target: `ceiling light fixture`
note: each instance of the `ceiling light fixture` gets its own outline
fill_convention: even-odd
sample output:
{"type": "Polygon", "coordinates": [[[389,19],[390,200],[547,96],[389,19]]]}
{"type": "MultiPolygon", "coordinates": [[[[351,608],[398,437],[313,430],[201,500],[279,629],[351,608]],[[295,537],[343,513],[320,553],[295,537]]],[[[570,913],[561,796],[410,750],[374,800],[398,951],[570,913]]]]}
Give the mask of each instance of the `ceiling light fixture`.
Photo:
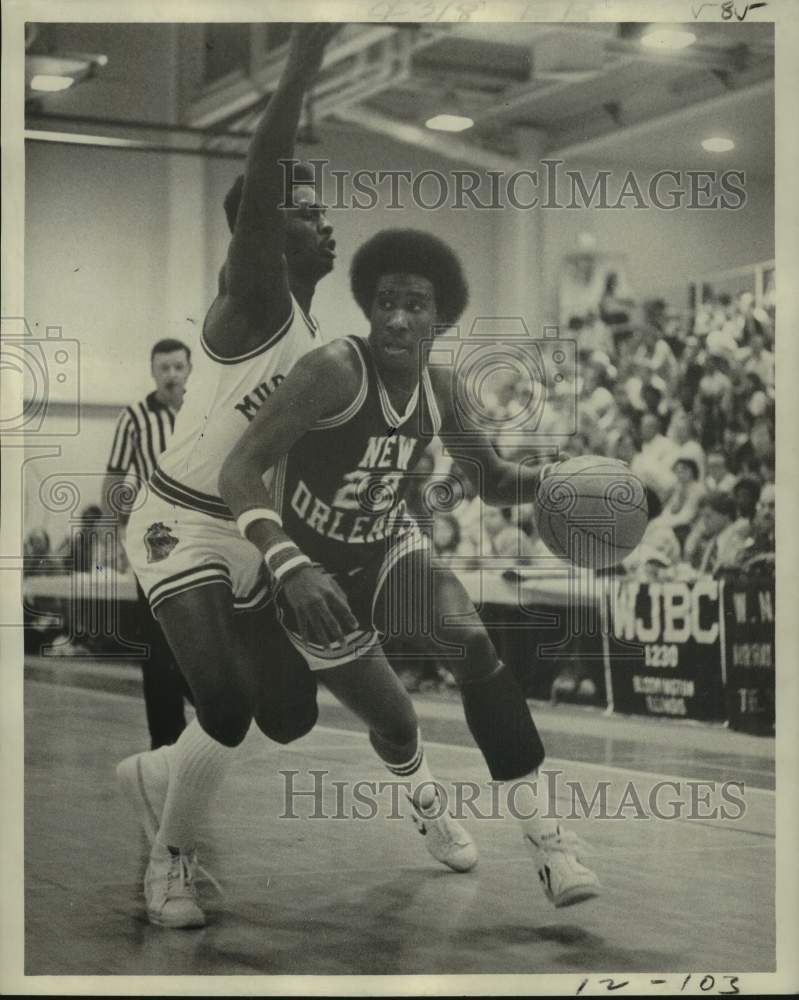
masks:
{"type": "Polygon", "coordinates": [[[641,38],[641,44],[648,48],[668,50],[677,50],[687,48],[696,41],[696,35],[691,31],[675,28],[655,27],[646,32],[641,38]]]}
{"type": "Polygon", "coordinates": [[[448,114],[439,114],[428,119],[425,123],[426,127],[433,130],[452,132],[459,132],[464,131],[472,127],[474,123],[473,119],[467,116],[448,114]]]}
{"type": "Polygon", "coordinates": [[[40,93],[54,93],[67,90],[74,84],[94,78],[100,69],[108,64],[108,57],[101,53],[94,54],[70,52],[53,54],[38,54],[26,53],[25,63],[27,90],[40,93]]]}
{"type": "Polygon", "coordinates": [[[30,82],[30,89],[42,92],[57,92],[65,90],[72,86],[75,81],[73,77],[67,76],[44,74],[38,74],[33,76],[30,82]]]}
{"type": "Polygon", "coordinates": [[[732,150],[735,146],[734,140],[718,136],[703,139],[701,143],[703,149],[709,152],[720,153],[732,150]]]}

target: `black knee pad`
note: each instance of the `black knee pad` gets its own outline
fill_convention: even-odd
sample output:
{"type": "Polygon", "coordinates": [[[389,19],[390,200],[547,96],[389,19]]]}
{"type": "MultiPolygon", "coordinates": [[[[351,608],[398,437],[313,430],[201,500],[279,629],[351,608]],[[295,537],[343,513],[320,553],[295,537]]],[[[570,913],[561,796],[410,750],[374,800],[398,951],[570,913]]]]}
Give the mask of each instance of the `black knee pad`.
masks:
{"type": "Polygon", "coordinates": [[[465,684],[460,688],[467,723],[487,763],[492,779],[500,781],[519,779],[530,774],[540,766],[545,756],[544,747],[521,689],[508,669],[503,666],[487,679],[465,684]]]}
{"type": "Polygon", "coordinates": [[[285,745],[297,740],[306,735],[313,729],[318,720],[319,712],[315,696],[312,700],[308,700],[296,705],[275,705],[275,712],[260,712],[255,721],[262,732],[270,739],[278,743],[285,745]]]}
{"type": "Polygon", "coordinates": [[[246,737],[253,716],[249,713],[239,710],[234,706],[229,707],[217,704],[212,706],[197,706],[197,713],[198,719],[204,731],[218,742],[231,748],[238,746],[246,737]]]}

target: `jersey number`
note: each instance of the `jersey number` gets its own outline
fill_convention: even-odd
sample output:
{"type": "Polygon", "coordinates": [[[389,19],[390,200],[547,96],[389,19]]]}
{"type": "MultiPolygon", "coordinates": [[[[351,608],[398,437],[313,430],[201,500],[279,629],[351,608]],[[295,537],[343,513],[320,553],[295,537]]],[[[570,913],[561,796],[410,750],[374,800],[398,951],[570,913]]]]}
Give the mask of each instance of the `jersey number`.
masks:
{"type": "Polygon", "coordinates": [[[344,483],[337,492],[332,502],[333,508],[347,510],[359,510],[373,514],[379,514],[392,508],[396,504],[399,485],[403,474],[398,472],[376,473],[370,470],[359,469],[344,475],[344,483]]]}

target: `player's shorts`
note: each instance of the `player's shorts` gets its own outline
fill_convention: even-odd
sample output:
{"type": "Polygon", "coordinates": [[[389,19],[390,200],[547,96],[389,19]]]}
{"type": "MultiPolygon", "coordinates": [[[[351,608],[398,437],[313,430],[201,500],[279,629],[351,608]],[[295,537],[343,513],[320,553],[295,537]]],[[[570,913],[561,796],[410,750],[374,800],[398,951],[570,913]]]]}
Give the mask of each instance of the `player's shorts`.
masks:
{"type": "Polygon", "coordinates": [[[294,647],[302,654],[312,671],[329,669],[357,660],[383,640],[378,617],[395,621],[402,617],[405,622],[425,605],[429,611],[430,597],[424,594],[425,574],[417,570],[426,563],[418,558],[420,553],[429,558],[429,539],[415,526],[375,557],[363,562],[355,562],[347,571],[330,573],[343,591],[358,625],[357,629],[345,637],[345,641],[328,646],[308,642],[299,632],[294,614],[279,587],[276,593],[276,607],[279,620],[294,647]]]}
{"type": "Polygon", "coordinates": [[[221,582],[231,589],[235,611],[255,611],[265,606],[270,600],[270,590],[266,571],[260,551],[240,534],[235,523],[175,505],[150,491],[144,503],[131,514],[126,533],[125,548],[132,567],[154,614],[164,600],[193,589],[221,582]]]}

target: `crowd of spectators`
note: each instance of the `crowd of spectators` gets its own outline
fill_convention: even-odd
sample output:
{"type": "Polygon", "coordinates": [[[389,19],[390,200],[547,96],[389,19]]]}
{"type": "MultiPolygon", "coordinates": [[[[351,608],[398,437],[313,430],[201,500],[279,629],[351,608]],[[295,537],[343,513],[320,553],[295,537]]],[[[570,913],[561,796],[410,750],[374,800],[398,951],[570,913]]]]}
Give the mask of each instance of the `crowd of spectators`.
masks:
{"type": "MultiPolygon", "coordinates": [[[[689,579],[697,575],[739,571],[773,572],[775,487],[774,312],[773,296],[760,308],[748,291],[734,296],[705,290],[705,300],[689,315],[679,314],[657,300],[639,307],[628,300],[616,300],[611,286],[596,311],[571,319],[569,333],[577,343],[578,365],[574,381],[547,387],[546,405],[536,417],[538,438],[561,434],[577,401],[577,432],[566,440],[566,455],[595,454],[624,459],[646,486],[650,497],[650,523],[641,546],[625,561],[625,571],[647,578],[689,579]]],[[[450,485],[439,490],[448,502],[435,504],[436,490],[428,488],[428,504],[419,493],[416,509],[430,516],[435,549],[440,559],[457,559],[461,567],[482,556],[516,557],[523,562],[547,554],[536,534],[531,505],[500,511],[483,506],[460,471],[434,450],[430,457],[431,483],[449,478],[450,485]]],[[[498,424],[530,403],[531,386],[517,374],[494,389],[492,413],[498,424]]],[[[515,458],[526,457],[514,435],[499,435],[494,440],[499,453],[515,458]]]]}

